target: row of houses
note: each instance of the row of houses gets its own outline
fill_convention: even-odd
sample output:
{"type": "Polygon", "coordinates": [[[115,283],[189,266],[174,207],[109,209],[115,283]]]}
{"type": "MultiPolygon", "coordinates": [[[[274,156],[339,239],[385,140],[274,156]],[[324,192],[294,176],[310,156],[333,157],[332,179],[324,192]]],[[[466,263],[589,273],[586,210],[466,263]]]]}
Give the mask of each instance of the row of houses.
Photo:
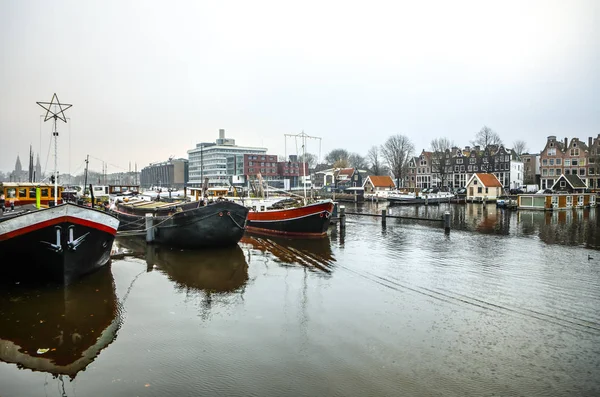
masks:
{"type": "MultiPolygon", "coordinates": [[[[600,133],[597,138],[588,138],[587,144],[577,138],[560,140],[550,135],[543,150],[538,154],[519,154],[501,145],[489,145],[483,148],[479,146],[453,147],[442,152],[423,151],[417,156],[410,159],[405,175],[398,181],[399,187],[414,190],[435,187],[452,189],[465,187],[472,176],[478,173],[493,174],[500,182],[504,190],[519,188],[525,184],[535,184],[543,188],[551,188],[561,175],[577,175],[589,188],[596,189],[600,187],[600,133]]],[[[267,154],[267,148],[238,146],[233,138],[225,138],[225,131],[220,129],[218,138],[213,142],[198,143],[195,148],[188,150],[188,159],[178,159],[149,165],[141,171],[141,183],[143,187],[159,184],[170,185],[174,187],[201,187],[207,178],[209,186],[232,185],[245,185],[254,180],[261,179],[273,186],[287,189],[301,186],[305,183],[317,189],[325,187],[341,190],[350,187],[362,187],[369,172],[352,168],[342,169],[309,170],[307,164],[299,161],[293,154],[284,160],[275,155],[267,154]]],[[[397,187],[393,180],[390,188],[397,187]]],[[[391,178],[385,178],[386,185],[391,178]]]]}

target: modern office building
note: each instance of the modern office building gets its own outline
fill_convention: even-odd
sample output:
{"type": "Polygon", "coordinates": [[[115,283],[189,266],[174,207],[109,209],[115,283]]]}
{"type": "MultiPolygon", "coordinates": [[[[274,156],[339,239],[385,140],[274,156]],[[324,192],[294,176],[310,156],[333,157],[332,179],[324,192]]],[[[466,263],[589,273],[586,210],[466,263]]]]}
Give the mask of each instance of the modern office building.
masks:
{"type": "Polygon", "coordinates": [[[178,189],[182,189],[188,185],[189,174],[188,161],[187,159],[180,158],[178,159],[172,159],[162,162],[153,163],[141,170],[140,179],[140,186],[144,188],[156,187],[178,189]]]}
{"type": "Polygon", "coordinates": [[[195,148],[188,150],[189,164],[189,181],[188,186],[193,187],[201,187],[205,178],[208,178],[208,187],[229,185],[235,182],[240,183],[245,183],[244,176],[244,154],[262,155],[266,154],[267,148],[249,147],[244,147],[235,145],[235,140],[231,138],[225,138],[225,129],[219,129],[219,138],[214,142],[206,142],[198,143],[195,148]]]}

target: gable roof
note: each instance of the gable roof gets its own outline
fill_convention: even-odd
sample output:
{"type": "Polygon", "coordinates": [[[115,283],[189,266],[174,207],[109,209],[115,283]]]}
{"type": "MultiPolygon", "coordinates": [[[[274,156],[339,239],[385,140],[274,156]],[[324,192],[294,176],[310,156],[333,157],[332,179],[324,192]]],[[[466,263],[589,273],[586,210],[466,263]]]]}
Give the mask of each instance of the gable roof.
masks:
{"type": "Polygon", "coordinates": [[[489,188],[490,187],[502,187],[502,185],[498,179],[494,174],[484,173],[474,173],[467,183],[467,185],[474,179],[472,178],[477,178],[481,183],[484,186],[489,188]]]}
{"type": "Polygon", "coordinates": [[[338,175],[344,175],[351,176],[354,172],[354,168],[342,168],[344,169],[340,169],[338,175]]]}
{"type": "MultiPolygon", "coordinates": [[[[367,179],[369,179],[374,187],[391,187],[395,186],[393,179],[389,176],[368,176],[367,179]]],[[[365,182],[366,184],[366,179],[365,182]]]]}
{"type": "Polygon", "coordinates": [[[555,187],[560,187],[559,183],[562,179],[566,180],[569,185],[574,189],[584,189],[588,187],[578,175],[568,175],[562,174],[557,180],[552,187],[552,190],[556,190],[555,187]]]}

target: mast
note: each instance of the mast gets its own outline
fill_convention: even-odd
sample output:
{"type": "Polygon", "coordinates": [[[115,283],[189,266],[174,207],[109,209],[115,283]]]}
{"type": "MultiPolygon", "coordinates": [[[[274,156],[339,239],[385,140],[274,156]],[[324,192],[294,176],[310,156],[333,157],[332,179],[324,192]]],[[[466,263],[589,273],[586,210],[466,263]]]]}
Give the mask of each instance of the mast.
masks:
{"type": "Polygon", "coordinates": [[[57,121],[60,120],[67,124],[67,120],[63,112],[73,106],[70,104],[61,104],[58,99],[56,93],[54,93],[50,102],[35,102],[40,106],[46,110],[46,114],[44,118],[44,122],[53,119],[54,154],[54,169],[53,173],[54,185],[54,205],[58,205],[58,148],[57,144],[58,138],[57,121]]]}
{"type": "Polygon", "coordinates": [[[304,167],[305,162],[306,164],[306,138],[317,139],[319,140],[319,153],[320,151],[320,146],[321,138],[307,135],[303,130],[301,133],[293,135],[294,134],[283,134],[286,138],[286,155],[287,153],[287,137],[292,137],[296,138],[300,137],[302,140],[302,172],[304,197],[303,202],[306,206],[306,195],[307,197],[306,188],[306,173],[304,167]]]}

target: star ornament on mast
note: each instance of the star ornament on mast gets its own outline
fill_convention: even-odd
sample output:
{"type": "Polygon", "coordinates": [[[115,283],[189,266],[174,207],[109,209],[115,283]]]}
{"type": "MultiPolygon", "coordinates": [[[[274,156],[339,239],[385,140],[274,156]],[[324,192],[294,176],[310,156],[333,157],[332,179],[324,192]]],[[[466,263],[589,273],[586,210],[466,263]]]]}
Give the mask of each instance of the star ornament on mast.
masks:
{"type": "Polygon", "coordinates": [[[58,176],[57,163],[58,159],[57,144],[58,133],[57,128],[57,122],[59,119],[65,123],[67,123],[67,119],[63,112],[73,106],[70,104],[61,104],[55,92],[50,102],[35,102],[47,111],[43,122],[54,119],[53,134],[55,142],[54,169],[53,175],[54,177],[54,205],[58,205],[58,176]]]}

